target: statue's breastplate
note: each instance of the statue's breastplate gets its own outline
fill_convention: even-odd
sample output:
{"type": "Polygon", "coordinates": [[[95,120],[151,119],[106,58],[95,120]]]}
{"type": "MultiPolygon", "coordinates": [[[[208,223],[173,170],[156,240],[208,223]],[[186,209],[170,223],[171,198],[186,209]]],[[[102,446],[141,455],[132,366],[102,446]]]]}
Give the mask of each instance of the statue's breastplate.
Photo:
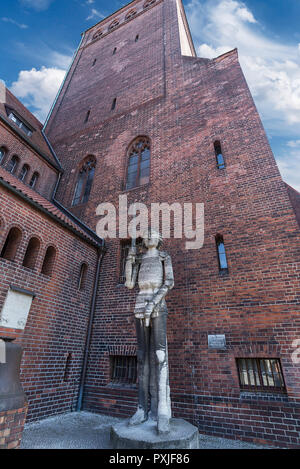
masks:
{"type": "Polygon", "coordinates": [[[163,266],[161,261],[159,257],[144,257],[141,263],[138,278],[138,284],[141,291],[149,290],[156,290],[162,286],[163,280],[163,266]]]}

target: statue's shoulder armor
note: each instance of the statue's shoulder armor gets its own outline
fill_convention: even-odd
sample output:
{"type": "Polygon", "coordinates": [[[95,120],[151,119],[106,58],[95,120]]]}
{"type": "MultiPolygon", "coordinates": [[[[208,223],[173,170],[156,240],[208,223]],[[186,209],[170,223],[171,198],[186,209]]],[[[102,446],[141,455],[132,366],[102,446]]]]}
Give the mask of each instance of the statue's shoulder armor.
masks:
{"type": "Polygon", "coordinates": [[[169,258],[170,258],[170,256],[167,252],[163,251],[160,251],[159,254],[160,259],[163,261],[164,261],[169,258]]]}

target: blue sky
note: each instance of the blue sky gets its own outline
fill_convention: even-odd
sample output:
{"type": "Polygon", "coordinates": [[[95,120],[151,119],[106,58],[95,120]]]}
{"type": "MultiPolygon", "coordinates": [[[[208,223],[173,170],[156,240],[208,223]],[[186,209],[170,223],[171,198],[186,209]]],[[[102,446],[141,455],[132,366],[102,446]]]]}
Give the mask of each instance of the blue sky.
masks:
{"type": "MultiPolygon", "coordinates": [[[[300,12],[300,0],[247,0],[243,2],[236,0],[183,0],[198,56],[211,58],[238,46],[240,62],[259,111],[278,165],[285,180],[300,191],[300,32],[299,28],[300,12]]],[[[43,121],[64,75],[74,51],[78,46],[81,32],[128,3],[116,0],[0,0],[0,52],[1,56],[0,77],[25,105],[43,121]]]]}

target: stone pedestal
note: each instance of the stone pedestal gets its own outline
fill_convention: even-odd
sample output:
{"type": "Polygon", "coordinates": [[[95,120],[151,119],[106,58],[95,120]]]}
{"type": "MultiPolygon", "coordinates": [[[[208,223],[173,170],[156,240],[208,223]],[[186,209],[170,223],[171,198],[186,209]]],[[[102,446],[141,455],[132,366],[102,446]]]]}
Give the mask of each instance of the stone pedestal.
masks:
{"type": "Polygon", "coordinates": [[[20,382],[20,366],[22,355],[22,349],[20,345],[13,343],[12,339],[1,338],[2,353],[0,367],[0,449],[17,449],[20,445],[28,407],[26,398],[20,382]]]}
{"type": "Polygon", "coordinates": [[[170,426],[170,432],[165,435],[158,435],[157,430],[157,422],[150,420],[138,426],[129,426],[127,421],[115,425],[111,427],[111,442],[114,449],[194,449],[198,449],[199,445],[199,440],[198,429],[186,421],[181,419],[171,419],[170,426]]]}

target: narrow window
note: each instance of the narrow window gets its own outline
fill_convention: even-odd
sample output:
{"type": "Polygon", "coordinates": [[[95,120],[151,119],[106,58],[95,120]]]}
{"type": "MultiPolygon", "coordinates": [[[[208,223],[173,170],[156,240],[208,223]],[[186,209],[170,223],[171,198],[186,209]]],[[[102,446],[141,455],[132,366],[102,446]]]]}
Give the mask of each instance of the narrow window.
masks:
{"type": "Polygon", "coordinates": [[[20,160],[18,156],[16,155],[14,155],[9,162],[7,166],[8,173],[9,172],[13,174],[15,173],[20,160]]]}
{"type": "Polygon", "coordinates": [[[128,20],[135,16],[137,12],[135,11],[137,10],[130,10],[126,16],[125,19],[128,20]]]}
{"type": "Polygon", "coordinates": [[[40,175],[36,172],[34,172],[30,180],[29,185],[33,190],[36,186],[39,176],[40,175]]]}
{"type": "Polygon", "coordinates": [[[114,98],[112,103],[111,110],[114,110],[116,106],[116,104],[117,98],[114,98]]]}
{"type": "Polygon", "coordinates": [[[222,236],[218,234],[215,239],[216,239],[216,243],[218,255],[219,265],[219,269],[220,273],[228,273],[228,266],[227,261],[225,248],[223,236],[222,236]]]}
{"type": "Polygon", "coordinates": [[[86,114],[86,116],[84,122],[85,123],[87,123],[89,119],[90,114],[90,110],[88,110],[86,114]]]}
{"type": "Polygon", "coordinates": [[[114,383],[127,384],[136,384],[137,378],[137,356],[110,356],[111,381],[114,383]]]}
{"type": "Polygon", "coordinates": [[[258,391],[266,391],[285,392],[286,390],[280,360],[276,358],[267,359],[265,358],[238,358],[236,361],[238,370],[240,386],[241,390],[258,391]]]}
{"type": "Polygon", "coordinates": [[[115,47],[113,51],[113,55],[115,55],[117,50],[117,47],[115,47]]]}
{"type": "Polygon", "coordinates": [[[64,374],[64,379],[63,377],[64,382],[67,382],[69,379],[71,368],[72,357],[72,353],[68,353],[66,358],[64,374]]]}
{"type": "Polygon", "coordinates": [[[49,246],[51,247],[48,247],[45,255],[42,267],[41,273],[47,276],[52,276],[54,268],[54,266],[56,255],[56,251],[54,247],[53,246],[49,246]]]}
{"type": "Polygon", "coordinates": [[[128,154],[128,163],[127,174],[126,189],[129,189],[140,186],[149,182],[150,174],[150,140],[146,137],[139,137],[132,143],[129,149],[128,154]]]}
{"type": "Polygon", "coordinates": [[[136,35],[135,40],[135,42],[138,42],[139,38],[139,35],[136,35]]]}
{"type": "Polygon", "coordinates": [[[223,157],[221,145],[219,141],[216,141],[214,144],[215,153],[216,157],[217,165],[218,169],[224,169],[225,167],[225,162],[223,157]]]}
{"type": "Polygon", "coordinates": [[[92,67],[94,67],[96,63],[97,59],[95,58],[92,64],[92,67]]]}
{"type": "Polygon", "coordinates": [[[88,201],[90,194],[94,177],[96,164],[96,160],[94,156],[90,155],[85,161],[82,165],[79,171],[77,182],[73,199],[72,204],[73,206],[77,205],[81,203],[85,203],[88,201]]]}
{"type": "Polygon", "coordinates": [[[27,247],[23,262],[23,266],[29,269],[33,270],[36,264],[37,259],[39,250],[40,248],[40,241],[36,238],[34,237],[30,239],[30,240],[27,247]]]}
{"type": "Polygon", "coordinates": [[[0,149],[0,163],[1,165],[3,161],[6,153],[5,149],[2,147],[0,149]]]}
{"type": "Polygon", "coordinates": [[[102,36],[103,34],[104,33],[100,30],[96,31],[97,32],[93,35],[93,39],[95,39],[102,36]]]}
{"type": "Polygon", "coordinates": [[[83,263],[81,266],[80,271],[78,282],[78,289],[80,290],[84,290],[86,282],[87,272],[87,268],[88,270],[87,264],[83,263]]]}
{"type": "Polygon", "coordinates": [[[8,260],[12,261],[15,259],[16,253],[21,241],[22,235],[21,231],[17,228],[11,228],[8,234],[5,242],[1,252],[1,257],[8,260]]]}
{"type": "Polygon", "coordinates": [[[146,1],[143,7],[144,9],[149,7],[154,4],[156,0],[149,0],[147,1],[146,1]]]}
{"type": "Polygon", "coordinates": [[[119,25],[119,21],[117,20],[115,20],[109,25],[108,30],[109,31],[110,31],[117,27],[119,25]]]}
{"type": "Polygon", "coordinates": [[[29,167],[27,164],[24,164],[19,175],[19,179],[23,182],[25,182],[25,180],[30,168],[29,167]]]}

